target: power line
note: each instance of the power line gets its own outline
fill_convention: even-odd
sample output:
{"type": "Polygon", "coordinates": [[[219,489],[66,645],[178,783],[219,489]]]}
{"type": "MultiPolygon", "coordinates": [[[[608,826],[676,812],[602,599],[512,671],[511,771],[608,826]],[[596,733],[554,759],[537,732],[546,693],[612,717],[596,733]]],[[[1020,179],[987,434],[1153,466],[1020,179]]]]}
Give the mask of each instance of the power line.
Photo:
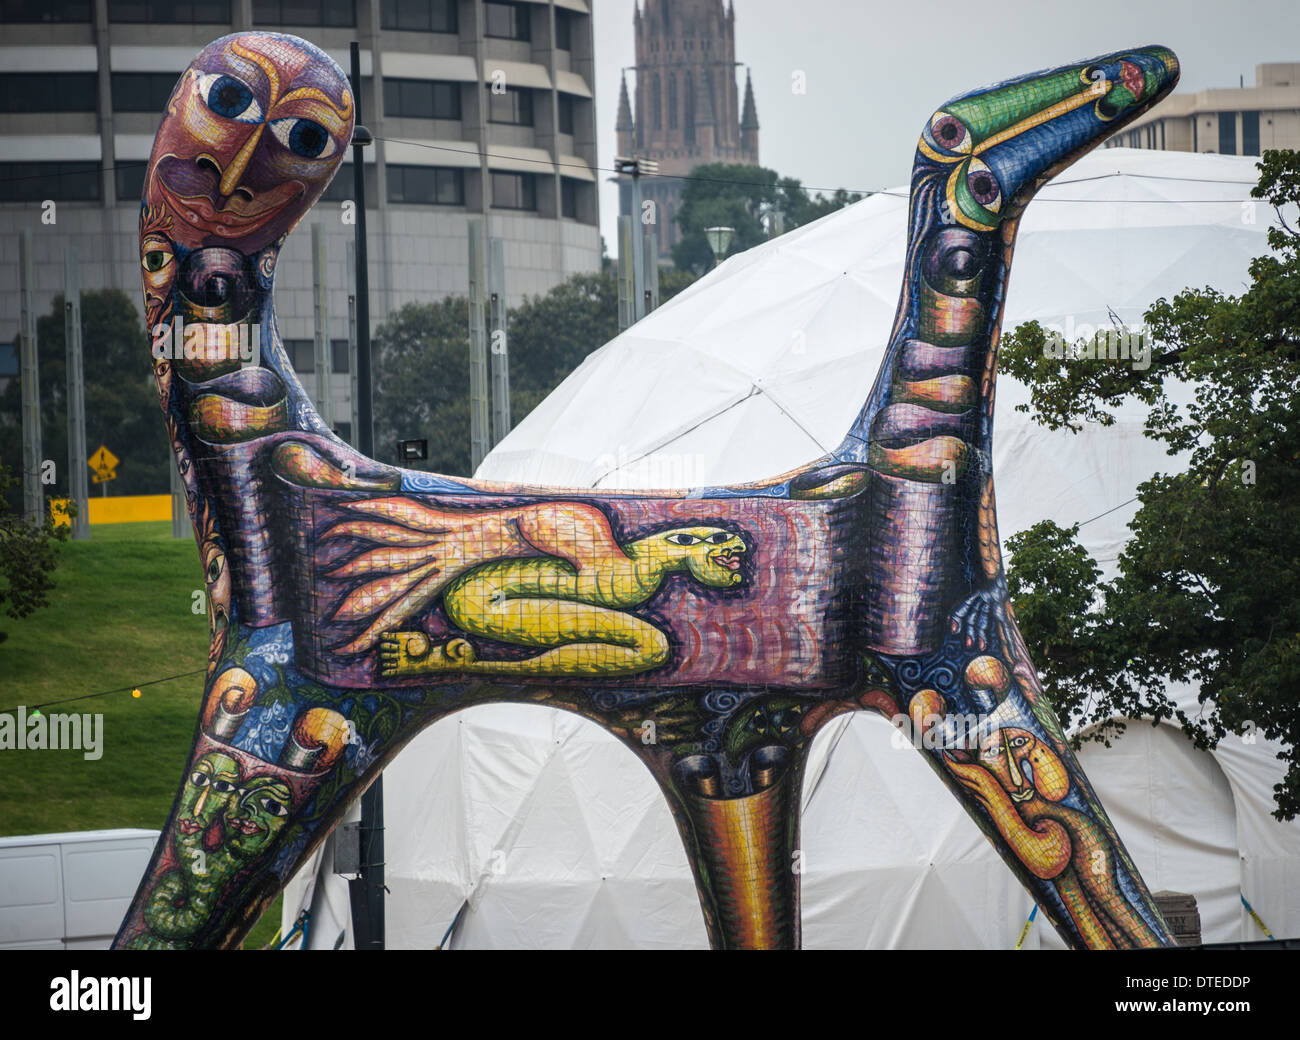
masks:
{"type": "MultiPolygon", "coordinates": [[[[135,690],[143,687],[161,684],[181,678],[186,678],[206,673],[206,667],[195,670],[177,674],[158,679],[141,682],[132,685],[42,703],[30,706],[34,709],[41,709],[91,699],[122,692],[135,690]]],[[[27,707],[21,704],[12,708],[0,709],[0,713],[10,713],[16,711],[18,707],[27,707]]]]}
{"type": "MultiPolygon", "coordinates": [[[[785,180],[792,180],[804,191],[824,194],[840,192],[865,197],[876,195],[906,199],[911,196],[909,191],[885,188],[866,188],[822,187],[802,184],[794,178],[781,178],[774,182],[760,181],[745,181],[692,174],[677,175],[657,173],[643,175],[648,179],[654,179],[730,185],[741,187],[776,188],[785,180]]],[[[587,172],[618,174],[617,168],[547,159],[539,159],[513,154],[456,147],[412,139],[375,137],[379,141],[474,157],[531,163],[551,169],[556,167],[587,172]]],[[[1119,204],[1156,204],[1175,205],[1198,204],[1241,204],[1241,198],[1196,199],[1126,199],[1122,200],[1075,198],[1038,197],[1035,202],[1114,205],[1119,204]]],[[[1099,174],[1091,177],[1066,180],[1065,185],[1106,179],[1111,176],[1139,179],[1232,185],[1254,185],[1252,181],[1126,173],[1117,170],[1114,174],[1099,174]]],[[[54,175],[72,177],[137,168],[148,164],[148,160],[131,160],[54,175]]],[[[0,177],[0,183],[51,179],[48,172],[0,177]]]]}

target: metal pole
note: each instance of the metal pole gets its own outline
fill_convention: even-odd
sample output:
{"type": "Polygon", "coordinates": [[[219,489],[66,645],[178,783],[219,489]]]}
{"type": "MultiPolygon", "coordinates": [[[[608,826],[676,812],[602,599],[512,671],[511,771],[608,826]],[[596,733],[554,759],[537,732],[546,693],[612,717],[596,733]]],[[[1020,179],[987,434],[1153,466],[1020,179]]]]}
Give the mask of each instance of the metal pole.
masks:
{"type": "Polygon", "coordinates": [[[318,411],[327,427],[333,429],[332,384],[332,362],[328,329],[329,319],[328,315],[326,247],[322,223],[315,222],[311,229],[313,272],[314,314],[314,347],[318,411]]]}
{"type": "Polygon", "coordinates": [[[508,433],[511,427],[511,415],[504,252],[504,240],[498,237],[489,240],[489,272],[491,339],[491,364],[493,445],[499,443],[508,433]]]}
{"type": "Polygon", "coordinates": [[[635,323],[635,307],[634,303],[635,283],[632,258],[634,237],[632,219],[629,215],[621,215],[618,219],[617,274],[618,280],[618,315],[620,332],[635,323]]]}
{"type": "Polygon", "coordinates": [[[65,340],[66,352],[69,494],[76,511],[71,526],[72,538],[80,540],[88,538],[88,490],[83,355],[78,258],[77,246],[69,245],[65,254],[65,340]]]}
{"type": "MultiPolygon", "coordinates": [[[[350,884],[350,898],[356,949],[383,949],[385,945],[383,782],[380,773],[361,797],[361,877],[350,884]]],[[[357,449],[363,455],[373,458],[373,429],[371,387],[371,364],[364,161],[364,145],[371,141],[371,135],[362,126],[354,130],[353,165],[356,211],[355,239],[356,243],[357,383],[357,449]]],[[[353,40],[350,47],[351,84],[358,120],[362,112],[362,82],[359,43],[353,40]]]]}
{"type": "Polygon", "coordinates": [[[645,231],[642,237],[643,249],[643,265],[645,273],[643,292],[646,314],[658,308],[660,300],[659,273],[657,254],[657,242],[654,233],[650,231],[645,231]]]}
{"type": "MultiPolygon", "coordinates": [[[[363,144],[353,143],[354,191],[356,204],[355,247],[356,279],[358,423],[357,447],[364,455],[373,456],[373,430],[371,388],[370,322],[368,288],[368,268],[363,144]]],[[[361,81],[359,44],[354,41],[351,45],[351,67],[353,92],[357,111],[361,111],[361,81]]],[[[369,143],[370,137],[368,131],[365,135],[365,143],[369,143]]]]}
{"type": "Polygon", "coordinates": [[[640,246],[643,235],[641,191],[639,181],[640,174],[638,168],[632,172],[632,236],[631,241],[633,256],[633,288],[634,320],[639,320],[646,315],[644,251],[640,246]]]}
{"type": "Polygon", "coordinates": [[[346,245],[346,284],[351,287],[347,297],[349,378],[349,395],[351,442],[353,446],[357,446],[359,425],[358,414],[358,390],[357,367],[358,350],[356,308],[357,307],[355,242],[349,241],[346,245]]]}
{"type": "Polygon", "coordinates": [[[470,405],[471,472],[476,470],[490,449],[487,323],[488,290],[487,286],[484,229],[483,221],[479,218],[468,218],[469,301],[470,405]]]}
{"type": "Polygon", "coordinates": [[[19,247],[20,307],[20,325],[21,333],[20,366],[21,408],[23,436],[23,473],[24,513],[28,520],[37,523],[43,522],[43,496],[40,482],[42,458],[37,330],[37,323],[33,300],[34,272],[31,231],[25,229],[20,232],[19,247]]]}

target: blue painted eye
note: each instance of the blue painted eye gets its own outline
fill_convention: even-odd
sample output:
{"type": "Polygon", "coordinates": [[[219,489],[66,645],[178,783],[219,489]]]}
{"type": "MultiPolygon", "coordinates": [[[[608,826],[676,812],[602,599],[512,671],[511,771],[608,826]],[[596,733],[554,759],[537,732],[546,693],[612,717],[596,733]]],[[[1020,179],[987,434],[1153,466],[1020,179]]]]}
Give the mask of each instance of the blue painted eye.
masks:
{"type": "Polygon", "coordinates": [[[305,118],[285,118],[272,121],[270,127],[277,140],[295,154],[305,158],[326,158],[333,155],[337,149],[336,143],[325,128],[313,121],[305,118]]]}
{"type": "Polygon", "coordinates": [[[262,118],[262,112],[255,100],[251,89],[241,81],[229,75],[218,73],[209,73],[198,76],[198,94],[213,113],[224,118],[237,119],[242,122],[259,122],[262,118]]]}

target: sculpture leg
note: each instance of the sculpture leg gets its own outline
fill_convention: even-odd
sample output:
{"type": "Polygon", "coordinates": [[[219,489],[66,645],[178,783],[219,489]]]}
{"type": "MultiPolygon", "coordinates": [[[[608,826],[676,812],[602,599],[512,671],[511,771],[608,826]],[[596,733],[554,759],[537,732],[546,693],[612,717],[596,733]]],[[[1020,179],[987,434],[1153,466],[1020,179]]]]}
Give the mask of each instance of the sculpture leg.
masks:
{"type": "Polygon", "coordinates": [[[711,945],[716,949],[797,949],[800,943],[798,832],[800,792],[803,769],[802,757],[783,756],[776,747],[770,757],[753,765],[752,783],[756,793],[730,798],[721,795],[718,775],[711,756],[699,755],[679,763],[673,785],[664,785],[695,876],[711,945]]]}
{"type": "MultiPolygon", "coordinates": [[[[961,676],[946,696],[928,685],[904,697],[915,744],[1027,888],[1066,941],[1074,948],[1137,948],[1174,945],[1174,939],[1075,756],[1030,664],[1012,617],[1001,626],[1005,648],[1002,652],[969,655],[961,676]]],[[[925,674],[920,662],[900,672],[925,674]]],[[[962,655],[949,641],[949,656],[962,655]]]]}

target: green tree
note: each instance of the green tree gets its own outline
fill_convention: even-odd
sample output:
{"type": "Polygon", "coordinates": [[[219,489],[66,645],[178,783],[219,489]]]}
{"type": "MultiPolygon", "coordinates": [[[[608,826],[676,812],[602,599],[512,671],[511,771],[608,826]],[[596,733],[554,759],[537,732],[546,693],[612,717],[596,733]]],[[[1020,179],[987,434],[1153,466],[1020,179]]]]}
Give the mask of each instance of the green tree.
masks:
{"type": "MultiPolygon", "coordinates": [[[[170,448],[150,367],[149,341],[141,319],[129,296],[119,289],[84,291],[81,296],[84,390],[88,455],[104,444],[122,460],[108,491],[113,494],[165,493],[169,488],[170,448]]],[[[55,483],[45,489],[52,495],[69,493],[66,393],[66,355],[63,294],[55,296],[51,312],[37,319],[43,457],[55,461],[55,483]]],[[[15,378],[0,395],[0,458],[13,472],[21,471],[21,385],[15,378]]],[[[17,505],[11,489],[10,504],[17,505]]]]}
{"type": "Polygon", "coordinates": [[[1145,433],[1187,460],[1185,471],[1154,476],[1138,488],[1139,508],[1114,579],[1105,582],[1077,541],[1077,531],[1046,522],[1011,538],[1010,593],[1028,643],[1055,704],[1097,728],[1094,735],[1104,740],[1118,729],[1109,716],[1176,720],[1200,747],[1210,747],[1230,734],[1261,734],[1284,745],[1285,779],[1275,787],[1276,817],[1291,820],[1300,810],[1300,444],[1300,234],[1281,218],[1300,200],[1300,154],[1272,151],[1264,155],[1254,196],[1272,205],[1282,223],[1269,231],[1270,253],[1251,262],[1247,290],[1239,297],[1195,288],[1156,302],[1144,315],[1152,351],[1150,366],[1065,356],[1035,322],[1020,327],[1004,341],[1004,369],[1030,386],[1032,417],[1049,428],[1079,430],[1085,422],[1111,424],[1117,405],[1129,398],[1148,406],[1145,433]],[[1166,693],[1169,680],[1199,685],[1202,709],[1189,718],[1166,693]],[[1192,404],[1180,407],[1174,384],[1192,395],[1192,404]]]}
{"type": "Polygon", "coordinates": [[[375,458],[397,465],[396,443],[403,439],[426,439],[429,444],[428,470],[467,477],[470,471],[470,414],[469,403],[468,302],[464,296],[452,296],[432,304],[408,304],[389,316],[373,337],[375,458]]]}
{"type": "MultiPolygon", "coordinates": [[[[20,484],[0,461],[0,605],[11,618],[24,618],[39,608],[48,605],[48,592],[54,588],[53,573],[57,563],[58,545],[68,537],[68,527],[55,527],[48,516],[39,524],[12,513],[3,493],[20,484]]],[[[0,629],[0,643],[7,639],[7,633],[0,629]]]]}
{"type": "Polygon", "coordinates": [[[761,222],[763,212],[775,209],[781,212],[785,230],[791,230],[858,200],[863,196],[840,189],[829,196],[819,194],[811,196],[796,178],[783,178],[774,170],[754,165],[715,163],[696,166],[685,180],[677,220],[683,236],[672,251],[674,265],[680,270],[701,274],[714,265],[714,257],[705,235],[705,229],[712,226],[728,226],[736,230],[727,255],[748,249],[769,237],[761,222]]]}
{"type": "MultiPolygon", "coordinates": [[[[429,441],[428,470],[453,475],[470,475],[470,443],[468,307],[466,298],[457,296],[435,303],[406,305],[375,332],[375,456],[395,465],[397,440],[420,437],[429,441]]],[[[512,420],[516,425],[593,351],[617,335],[617,281],[612,273],[575,275],[543,295],[530,297],[508,313],[507,342],[510,365],[512,420]]],[[[673,292],[693,280],[674,275],[669,287],[673,292]]]]}

